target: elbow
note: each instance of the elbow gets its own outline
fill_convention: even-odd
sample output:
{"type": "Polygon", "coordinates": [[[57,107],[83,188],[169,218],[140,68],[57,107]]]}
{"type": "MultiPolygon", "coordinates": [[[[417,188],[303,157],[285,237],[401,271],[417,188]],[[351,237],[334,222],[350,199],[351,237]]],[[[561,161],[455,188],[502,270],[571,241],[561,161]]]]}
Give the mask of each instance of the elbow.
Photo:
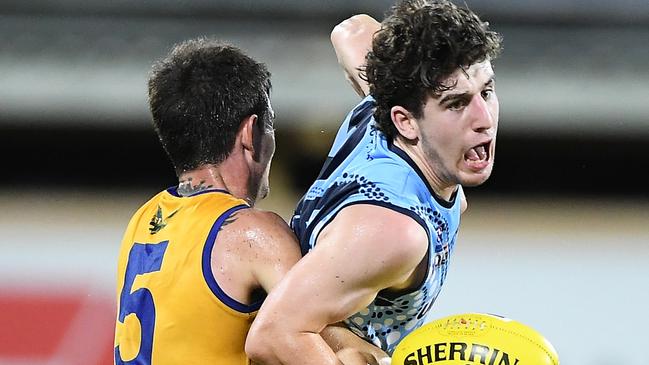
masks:
{"type": "Polygon", "coordinates": [[[248,359],[254,364],[269,364],[272,357],[272,354],[263,344],[256,340],[252,340],[248,338],[245,345],[245,352],[248,359]]]}
{"type": "Polygon", "coordinates": [[[335,45],[338,44],[352,36],[363,32],[365,27],[368,20],[366,19],[372,19],[369,15],[363,14],[357,14],[343,21],[335,26],[331,32],[330,37],[331,42],[335,45]]]}
{"type": "Polygon", "coordinates": [[[274,339],[278,339],[275,333],[274,325],[255,320],[247,336],[245,344],[245,351],[247,356],[253,363],[266,364],[275,363],[274,359],[276,359],[275,352],[275,346],[274,339]]]}
{"type": "Polygon", "coordinates": [[[332,43],[336,44],[337,41],[347,32],[348,24],[350,19],[347,19],[341,22],[336,25],[335,25],[330,34],[330,39],[332,43]]]}
{"type": "Polygon", "coordinates": [[[346,23],[344,23],[348,20],[345,20],[334,27],[330,34],[330,40],[333,46],[335,47],[339,45],[346,36],[347,34],[346,23]]]}

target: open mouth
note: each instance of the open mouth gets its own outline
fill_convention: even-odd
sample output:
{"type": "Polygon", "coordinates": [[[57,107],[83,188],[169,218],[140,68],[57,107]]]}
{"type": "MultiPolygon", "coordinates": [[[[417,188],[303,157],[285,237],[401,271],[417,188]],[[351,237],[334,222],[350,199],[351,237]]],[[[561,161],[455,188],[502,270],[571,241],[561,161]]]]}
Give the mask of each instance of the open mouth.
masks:
{"type": "Polygon", "coordinates": [[[465,161],[472,163],[476,163],[485,162],[489,160],[489,153],[491,140],[487,142],[483,143],[476,146],[467,151],[464,156],[465,161]]]}

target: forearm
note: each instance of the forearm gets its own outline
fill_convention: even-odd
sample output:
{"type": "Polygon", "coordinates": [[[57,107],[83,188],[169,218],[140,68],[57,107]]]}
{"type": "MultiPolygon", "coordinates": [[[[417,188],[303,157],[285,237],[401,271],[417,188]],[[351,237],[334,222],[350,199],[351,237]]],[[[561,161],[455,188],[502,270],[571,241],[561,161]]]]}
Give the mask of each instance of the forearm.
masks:
{"type": "Polygon", "coordinates": [[[390,358],[386,353],[376,346],[366,341],[355,334],[351,330],[341,323],[327,326],[320,334],[326,342],[335,352],[338,359],[346,365],[388,364],[390,364],[390,358]]]}
{"type": "Polygon", "coordinates": [[[255,363],[266,365],[293,365],[312,364],[335,365],[344,365],[337,357],[335,353],[319,333],[305,332],[299,332],[273,325],[264,325],[260,326],[253,326],[249,334],[246,343],[246,352],[250,359],[255,363]]]}
{"type": "MultiPolygon", "coordinates": [[[[329,315],[323,316],[319,315],[311,316],[309,308],[316,311],[327,306],[302,300],[303,304],[296,312],[298,305],[293,302],[283,290],[287,282],[281,282],[276,290],[271,294],[253,322],[246,341],[246,353],[255,363],[273,365],[285,364],[290,365],[297,364],[356,365],[377,364],[379,360],[388,356],[378,348],[368,343],[353,333],[345,326],[338,322],[347,315],[337,315],[332,312],[326,311],[329,315]]],[[[292,287],[295,291],[299,288],[292,287]]]]}

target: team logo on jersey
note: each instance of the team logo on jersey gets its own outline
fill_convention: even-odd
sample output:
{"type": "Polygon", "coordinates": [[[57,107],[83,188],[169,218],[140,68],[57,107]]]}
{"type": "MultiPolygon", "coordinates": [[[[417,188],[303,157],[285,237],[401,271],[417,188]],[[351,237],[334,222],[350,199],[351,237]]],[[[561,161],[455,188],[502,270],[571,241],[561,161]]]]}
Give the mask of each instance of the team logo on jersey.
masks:
{"type": "Polygon", "coordinates": [[[450,253],[449,250],[449,244],[447,243],[442,246],[442,250],[437,252],[436,253],[433,261],[433,265],[437,267],[438,266],[445,265],[449,258],[450,253]]]}
{"type": "Polygon", "coordinates": [[[165,218],[163,218],[162,210],[159,205],[157,211],[152,218],[149,224],[151,226],[149,230],[152,235],[157,233],[164,228],[167,224],[167,220],[174,216],[180,209],[174,211],[165,218]]]}

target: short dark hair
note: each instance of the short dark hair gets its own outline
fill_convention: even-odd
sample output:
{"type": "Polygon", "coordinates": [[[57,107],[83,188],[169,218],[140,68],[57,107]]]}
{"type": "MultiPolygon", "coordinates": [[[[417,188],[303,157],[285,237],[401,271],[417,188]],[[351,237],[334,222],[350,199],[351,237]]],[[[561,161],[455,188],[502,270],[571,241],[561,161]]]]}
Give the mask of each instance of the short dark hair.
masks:
{"type": "Polygon", "coordinates": [[[155,64],[148,82],[149,104],[155,130],[178,175],[185,171],[194,169],[204,164],[217,164],[226,159],[233,149],[236,135],[243,118],[257,113],[262,128],[273,119],[269,110],[270,74],[265,65],[257,62],[232,45],[211,39],[200,38],[183,42],[174,46],[169,55],[155,64]]]}
{"type": "Polygon", "coordinates": [[[452,74],[456,69],[497,57],[501,49],[502,36],[488,29],[488,23],[482,22],[472,11],[457,6],[447,1],[413,0],[404,0],[394,6],[374,38],[371,52],[367,54],[364,75],[370,85],[370,94],[375,98],[377,105],[375,115],[379,128],[390,138],[397,136],[397,131],[391,119],[391,108],[396,105],[403,106],[417,118],[421,117],[424,103],[428,95],[438,94],[453,87],[455,85],[444,85],[443,80],[452,74]]]}

